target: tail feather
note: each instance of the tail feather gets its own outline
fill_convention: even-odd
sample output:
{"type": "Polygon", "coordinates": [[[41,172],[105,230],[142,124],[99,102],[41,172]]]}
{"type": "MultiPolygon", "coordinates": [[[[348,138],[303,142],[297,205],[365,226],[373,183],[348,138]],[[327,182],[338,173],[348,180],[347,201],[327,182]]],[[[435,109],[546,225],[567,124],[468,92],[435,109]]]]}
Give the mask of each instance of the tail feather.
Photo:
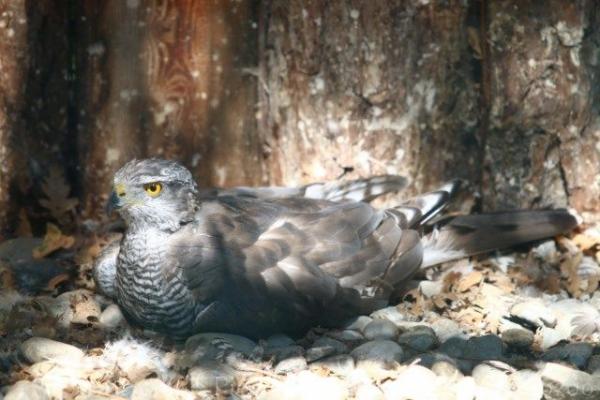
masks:
{"type": "Polygon", "coordinates": [[[423,268],[473,255],[550,237],[566,232],[577,226],[578,222],[577,217],[567,210],[563,209],[555,210],[523,210],[454,216],[442,220],[434,230],[423,238],[424,255],[422,264],[423,268]]]}

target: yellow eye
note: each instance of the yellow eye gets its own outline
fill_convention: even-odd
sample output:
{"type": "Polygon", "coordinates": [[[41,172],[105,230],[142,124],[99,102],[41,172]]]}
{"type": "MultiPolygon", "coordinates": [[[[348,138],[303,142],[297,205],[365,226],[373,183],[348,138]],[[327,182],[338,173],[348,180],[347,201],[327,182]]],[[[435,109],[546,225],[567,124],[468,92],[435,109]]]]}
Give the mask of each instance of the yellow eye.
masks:
{"type": "Polygon", "coordinates": [[[162,184],[158,182],[152,182],[143,185],[144,189],[148,195],[152,196],[150,197],[155,197],[159,195],[162,189],[162,184]]]}

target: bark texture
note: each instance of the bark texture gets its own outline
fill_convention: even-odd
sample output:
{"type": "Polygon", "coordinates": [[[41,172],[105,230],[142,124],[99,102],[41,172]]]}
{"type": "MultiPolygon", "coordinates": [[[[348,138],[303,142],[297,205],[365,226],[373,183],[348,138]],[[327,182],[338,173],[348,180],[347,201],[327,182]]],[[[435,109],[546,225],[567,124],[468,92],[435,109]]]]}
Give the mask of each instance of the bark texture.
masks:
{"type": "Polygon", "coordinates": [[[568,2],[556,0],[548,1],[520,2],[516,1],[490,1],[486,11],[489,24],[486,34],[486,41],[489,45],[489,58],[485,62],[490,71],[490,90],[489,131],[485,153],[486,167],[485,192],[486,205],[491,208],[522,207],[569,204],[581,212],[597,212],[600,208],[600,146],[599,93],[600,15],[598,2],[592,0],[568,2]]]}
{"type": "Polygon", "coordinates": [[[479,152],[480,111],[478,90],[471,65],[473,55],[467,39],[467,7],[460,1],[437,2],[403,1],[375,2],[351,1],[297,1],[267,3],[264,15],[263,75],[266,83],[263,98],[265,129],[270,135],[268,139],[270,180],[291,184],[334,178],[350,170],[361,176],[385,173],[403,174],[413,179],[410,192],[418,192],[450,177],[462,177],[476,183],[480,181],[479,152]]]}
{"type": "Polygon", "coordinates": [[[258,184],[262,175],[255,119],[256,79],[250,75],[256,65],[256,20],[253,2],[203,0],[163,1],[114,1],[104,2],[83,2],[78,12],[82,17],[77,29],[82,39],[78,44],[80,116],[79,133],[83,194],[86,200],[85,210],[93,216],[101,208],[114,171],[132,157],[159,156],[180,159],[193,169],[202,184],[221,185],[258,184]]]}

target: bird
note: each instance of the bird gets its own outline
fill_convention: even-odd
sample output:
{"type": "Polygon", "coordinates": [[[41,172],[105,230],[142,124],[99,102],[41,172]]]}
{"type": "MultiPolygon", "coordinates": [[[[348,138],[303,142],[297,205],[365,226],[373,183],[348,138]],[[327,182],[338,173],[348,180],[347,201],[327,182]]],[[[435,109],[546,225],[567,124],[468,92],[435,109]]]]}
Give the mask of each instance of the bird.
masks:
{"type": "Polygon", "coordinates": [[[525,210],[443,216],[442,212],[453,198],[461,181],[452,181],[435,190],[405,201],[393,207],[377,209],[358,197],[309,198],[303,190],[231,190],[207,192],[199,189],[190,171],[177,161],[152,158],[129,161],[115,173],[107,211],[119,213],[126,226],[122,239],[106,247],[94,263],[94,276],[97,290],[115,300],[129,323],[179,340],[201,332],[233,333],[252,338],[265,338],[278,332],[298,337],[313,327],[335,328],[354,316],[367,314],[389,305],[393,293],[421,270],[445,262],[553,236],[572,230],[579,223],[576,215],[567,209],[525,210]]]}

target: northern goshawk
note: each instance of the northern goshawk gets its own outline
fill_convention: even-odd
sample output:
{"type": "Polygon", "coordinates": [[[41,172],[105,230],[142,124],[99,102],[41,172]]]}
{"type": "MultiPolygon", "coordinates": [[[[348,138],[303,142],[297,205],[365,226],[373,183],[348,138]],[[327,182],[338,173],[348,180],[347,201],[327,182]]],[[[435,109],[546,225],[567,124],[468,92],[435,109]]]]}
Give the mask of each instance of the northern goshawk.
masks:
{"type": "Polygon", "coordinates": [[[128,320],[143,327],[180,338],[204,331],[237,333],[252,337],[263,337],[276,332],[299,334],[314,326],[333,326],[355,315],[369,313],[388,304],[392,292],[422,268],[466,256],[556,235],[576,227],[577,219],[566,210],[520,211],[454,216],[439,220],[433,230],[424,230],[425,225],[446,206],[457,185],[453,183],[392,208],[378,210],[364,202],[345,200],[342,194],[337,201],[301,197],[307,193],[296,190],[245,190],[207,194],[200,191],[188,170],[177,162],[159,159],[130,161],[116,173],[108,207],[119,212],[127,226],[122,240],[107,247],[95,263],[94,276],[99,290],[117,301],[128,320]]]}

